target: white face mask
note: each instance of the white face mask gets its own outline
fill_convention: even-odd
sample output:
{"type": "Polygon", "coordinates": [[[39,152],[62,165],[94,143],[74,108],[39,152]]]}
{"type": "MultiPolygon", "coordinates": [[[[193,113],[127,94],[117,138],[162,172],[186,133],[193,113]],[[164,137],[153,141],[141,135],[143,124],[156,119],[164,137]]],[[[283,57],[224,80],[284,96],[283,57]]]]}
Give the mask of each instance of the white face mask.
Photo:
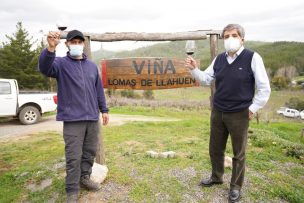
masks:
{"type": "Polygon", "coordinates": [[[241,42],[239,38],[237,38],[229,37],[229,38],[224,40],[224,46],[226,51],[229,52],[234,52],[238,51],[241,46],[241,42]]]}
{"type": "Polygon", "coordinates": [[[82,56],[84,47],[83,45],[69,45],[70,55],[75,57],[82,56]]]}

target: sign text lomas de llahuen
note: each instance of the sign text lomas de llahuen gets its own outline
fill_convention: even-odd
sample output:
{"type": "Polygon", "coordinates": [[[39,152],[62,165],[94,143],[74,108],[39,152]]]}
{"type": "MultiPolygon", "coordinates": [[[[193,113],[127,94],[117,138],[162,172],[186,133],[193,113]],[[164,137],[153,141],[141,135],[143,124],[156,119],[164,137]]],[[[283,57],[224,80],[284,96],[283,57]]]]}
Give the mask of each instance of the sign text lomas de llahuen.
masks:
{"type": "Polygon", "coordinates": [[[113,87],[117,89],[121,88],[124,89],[129,89],[126,87],[130,87],[132,89],[159,89],[172,88],[187,87],[195,85],[195,79],[191,75],[188,70],[184,67],[183,62],[175,60],[169,59],[149,59],[143,58],[141,59],[114,59],[115,61],[109,62],[106,67],[107,76],[105,77],[107,83],[104,85],[107,87],[113,87]],[[117,61],[118,60],[126,60],[124,61],[117,61]]]}

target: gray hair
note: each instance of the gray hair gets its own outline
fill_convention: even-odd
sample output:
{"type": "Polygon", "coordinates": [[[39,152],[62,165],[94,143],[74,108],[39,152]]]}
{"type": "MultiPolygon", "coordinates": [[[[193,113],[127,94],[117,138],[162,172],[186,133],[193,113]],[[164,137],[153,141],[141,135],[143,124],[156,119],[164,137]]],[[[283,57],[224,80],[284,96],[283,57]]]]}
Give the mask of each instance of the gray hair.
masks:
{"type": "Polygon", "coordinates": [[[223,29],[222,33],[222,37],[224,37],[224,33],[227,31],[229,31],[235,29],[237,30],[237,32],[242,39],[244,39],[245,33],[244,29],[241,25],[237,24],[229,24],[223,29]]]}

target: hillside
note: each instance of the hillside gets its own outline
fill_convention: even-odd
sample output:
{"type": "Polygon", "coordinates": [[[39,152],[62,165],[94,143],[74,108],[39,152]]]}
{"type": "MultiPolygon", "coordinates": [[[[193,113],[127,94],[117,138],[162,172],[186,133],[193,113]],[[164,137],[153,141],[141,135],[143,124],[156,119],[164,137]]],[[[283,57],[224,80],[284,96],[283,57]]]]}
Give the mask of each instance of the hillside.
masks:
{"type": "MultiPolygon", "coordinates": [[[[266,68],[269,69],[272,76],[276,73],[278,69],[292,66],[296,68],[298,73],[304,73],[304,43],[300,42],[272,42],[250,41],[246,41],[245,47],[250,49],[256,51],[263,57],[266,68]]],[[[129,51],[125,51],[115,52],[104,50],[100,50],[93,52],[93,59],[98,65],[101,59],[115,58],[134,57],[166,57],[185,58],[184,48],[185,44],[185,41],[177,41],[175,42],[161,43],[150,46],[144,47],[129,51]]],[[[203,69],[209,65],[210,61],[210,55],[209,40],[198,40],[197,43],[198,50],[195,56],[201,59],[201,66],[203,69]]],[[[220,39],[219,46],[219,52],[222,52],[224,50],[222,41],[220,39]]]]}

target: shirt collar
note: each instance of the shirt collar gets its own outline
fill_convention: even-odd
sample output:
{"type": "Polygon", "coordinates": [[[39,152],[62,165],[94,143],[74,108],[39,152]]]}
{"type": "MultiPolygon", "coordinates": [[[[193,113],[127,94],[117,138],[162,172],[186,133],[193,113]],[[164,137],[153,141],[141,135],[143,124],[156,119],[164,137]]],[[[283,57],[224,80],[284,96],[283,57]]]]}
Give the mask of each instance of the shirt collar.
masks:
{"type": "MultiPolygon", "coordinates": [[[[241,46],[241,47],[236,53],[233,57],[235,57],[239,56],[244,49],[244,46],[241,46]]],[[[226,57],[230,56],[228,54],[228,52],[225,53],[226,57]]]]}

